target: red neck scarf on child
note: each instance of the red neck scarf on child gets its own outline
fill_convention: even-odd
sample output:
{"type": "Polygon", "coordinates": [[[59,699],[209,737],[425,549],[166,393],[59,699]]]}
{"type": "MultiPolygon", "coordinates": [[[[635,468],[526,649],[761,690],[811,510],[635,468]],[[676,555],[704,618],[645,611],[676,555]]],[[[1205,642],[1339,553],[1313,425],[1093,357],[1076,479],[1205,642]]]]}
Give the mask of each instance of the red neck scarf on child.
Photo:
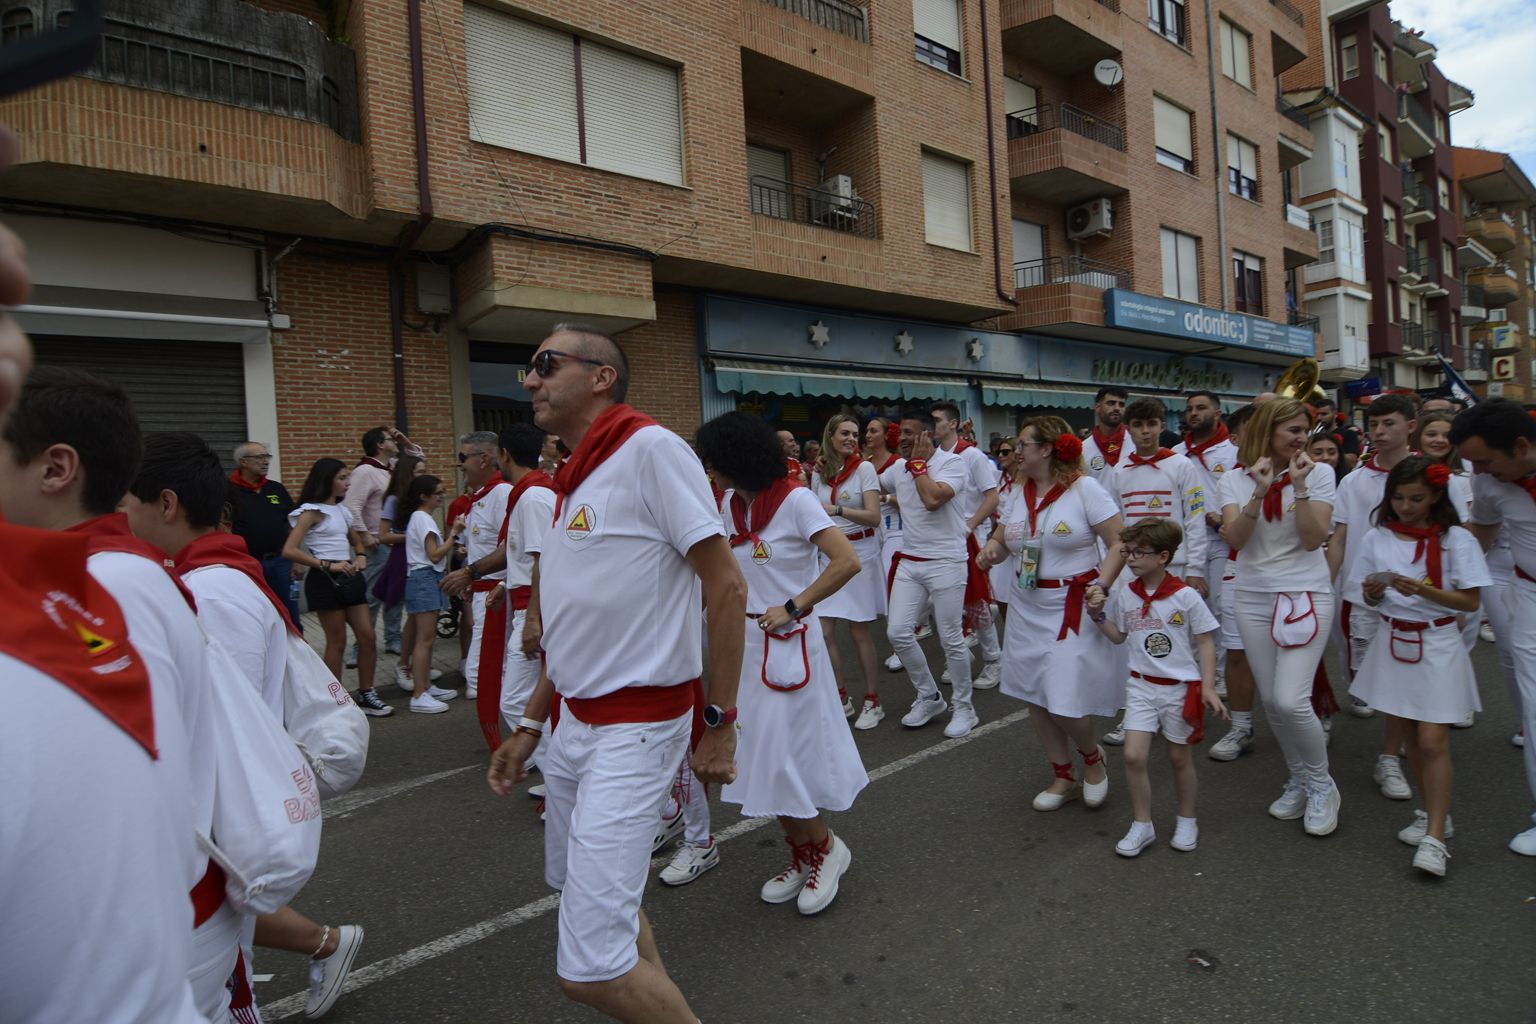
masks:
{"type": "Polygon", "coordinates": [[[296,635],[303,636],[290,619],[285,607],[269,587],[259,563],[251,556],[243,538],[230,534],[214,532],[198,537],[188,544],[175,556],[174,563],[177,573],[183,576],[197,569],[215,566],[224,566],[239,572],[251,580],[278,613],[278,617],[288,629],[296,635]]]}
{"type": "Polygon", "coordinates": [[[1171,457],[1175,454],[1170,448],[1159,448],[1151,457],[1143,457],[1134,452],[1130,455],[1128,465],[1133,466],[1146,465],[1156,467],[1159,462],[1171,457]]]}
{"type": "Polygon", "coordinates": [[[1129,586],[1130,591],[1143,601],[1140,616],[1145,617],[1150,611],[1154,602],[1167,598],[1185,587],[1182,580],[1171,574],[1166,574],[1154,592],[1148,594],[1142,579],[1133,579],[1129,586]]]}
{"type": "Polygon", "coordinates": [[[1392,532],[1417,541],[1413,558],[1415,562],[1424,559],[1430,584],[1439,590],[1443,585],[1440,537],[1446,530],[1438,522],[1422,528],[1411,527],[1397,520],[1390,520],[1382,524],[1392,532]]]}

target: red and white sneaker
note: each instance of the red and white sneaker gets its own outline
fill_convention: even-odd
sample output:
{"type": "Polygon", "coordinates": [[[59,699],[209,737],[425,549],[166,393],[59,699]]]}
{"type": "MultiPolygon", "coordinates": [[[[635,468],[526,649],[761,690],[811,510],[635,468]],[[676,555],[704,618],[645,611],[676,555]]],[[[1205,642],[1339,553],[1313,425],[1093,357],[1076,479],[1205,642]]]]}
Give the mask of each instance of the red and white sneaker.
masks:
{"type": "Polygon", "coordinates": [[[851,864],[851,853],[845,844],[836,836],[830,833],[822,846],[807,844],[812,860],[811,867],[804,884],[797,894],[797,906],[800,914],[808,916],[821,912],[836,898],[840,880],[851,864]]]}
{"type": "Polygon", "coordinates": [[[773,904],[783,903],[797,898],[812,870],[811,855],[814,847],[809,844],[799,847],[786,837],[786,841],[792,848],[792,858],[790,866],[764,884],[760,894],[763,901],[773,904]]]}

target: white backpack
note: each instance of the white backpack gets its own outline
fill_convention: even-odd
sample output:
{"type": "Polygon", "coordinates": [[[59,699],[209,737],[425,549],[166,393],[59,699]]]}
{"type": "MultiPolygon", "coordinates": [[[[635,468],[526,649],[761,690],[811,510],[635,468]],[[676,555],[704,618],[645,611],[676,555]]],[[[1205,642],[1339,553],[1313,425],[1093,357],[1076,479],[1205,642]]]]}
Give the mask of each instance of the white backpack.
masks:
{"type": "Polygon", "coordinates": [[[354,786],[364,771],[370,734],[367,719],[344,685],[334,677],[321,657],[301,638],[289,631],[287,660],[283,684],[283,723],[289,735],[303,753],[312,769],[322,796],[329,797],[344,793],[354,786]]]}

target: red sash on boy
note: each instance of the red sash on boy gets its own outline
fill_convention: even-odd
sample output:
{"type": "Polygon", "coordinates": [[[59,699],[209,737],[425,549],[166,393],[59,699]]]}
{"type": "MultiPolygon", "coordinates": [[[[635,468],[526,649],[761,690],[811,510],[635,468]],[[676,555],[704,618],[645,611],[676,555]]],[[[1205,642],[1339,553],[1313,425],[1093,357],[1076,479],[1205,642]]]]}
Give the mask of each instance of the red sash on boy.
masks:
{"type": "Polygon", "coordinates": [[[302,634],[289,617],[284,606],[270,589],[259,564],[250,554],[243,539],[231,534],[214,532],[196,538],[182,549],[174,558],[175,571],[182,576],[198,569],[214,566],[222,566],[238,571],[248,578],[271,604],[288,630],[298,636],[302,634]]]}
{"type": "MultiPolygon", "coordinates": [[[[531,597],[531,586],[508,588],[504,601],[496,608],[486,610],[485,631],[482,635],[477,680],[477,715],[484,735],[493,753],[500,745],[500,701],[503,678],[507,624],[510,613],[527,608],[531,597]]],[[[553,480],[546,474],[536,469],[524,475],[513,487],[508,496],[505,515],[497,536],[498,547],[505,547],[512,512],[521,496],[533,487],[553,487],[553,480]]],[[[493,590],[498,581],[476,581],[477,589],[493,590]],[[478,588],[480,583],[489,583],[490,587],[478,588]]],[[[497,482],[503,482],[498,473],[497,482]]]]}

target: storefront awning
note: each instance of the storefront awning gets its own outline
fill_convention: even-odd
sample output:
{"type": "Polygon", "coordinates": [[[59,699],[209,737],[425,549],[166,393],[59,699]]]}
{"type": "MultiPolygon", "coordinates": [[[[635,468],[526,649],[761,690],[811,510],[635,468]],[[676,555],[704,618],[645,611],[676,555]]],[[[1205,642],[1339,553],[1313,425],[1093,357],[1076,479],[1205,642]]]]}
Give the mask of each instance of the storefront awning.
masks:
{"type": "Polygon", "coordinates": [[[1095,403],[1095,392],[1065,388],[1042,384],[1027,388],[1001,387],[986,385],[982,387],[983,403],[987,406],[1005,406],[1053,409],[1072,409],[1091,408],[1095,403]]]}
{"type": "Polygon", "coordinates": [[[28,334],[119,338],[136,340],[185,341],[268,344],[271,330],[266,306],[262,301],[129,293],[57,286],[37,286],[28,304],[10,309],[19,324],[28,334]]]}
{"type": "Polygon", "coordinates": [[[759,363],[729,360],[713,360],[717,388],[723,392],[769,394],[795,397],[826,396],[894,401],[909,400],[966,402],[972,394],[968,381],[963,377],[907,376],[859,370],[837,373],[825,369],[773,363],[759,363]]]}

